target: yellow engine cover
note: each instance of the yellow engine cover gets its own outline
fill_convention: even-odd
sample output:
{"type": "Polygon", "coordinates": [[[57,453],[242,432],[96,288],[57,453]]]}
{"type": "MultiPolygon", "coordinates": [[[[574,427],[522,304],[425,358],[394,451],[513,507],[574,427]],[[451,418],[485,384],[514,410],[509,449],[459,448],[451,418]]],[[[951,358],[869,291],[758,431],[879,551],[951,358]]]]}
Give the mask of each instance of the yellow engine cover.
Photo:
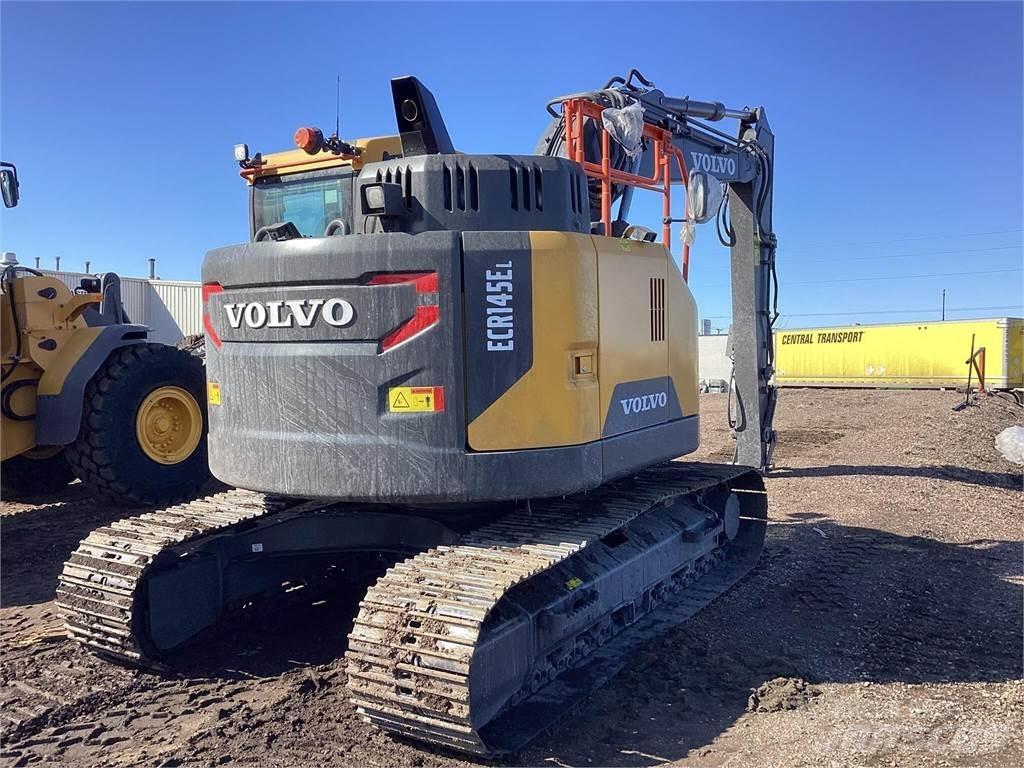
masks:
{"type": "Polygon", "coordinates": [[[509,450],[577,445],[698,413],[696,306],[671,255],[663,245],[589,235],[555,232],[530,232],[533,363],[527,372],[468,425],[469,446],[476,451],[509,450]]]}

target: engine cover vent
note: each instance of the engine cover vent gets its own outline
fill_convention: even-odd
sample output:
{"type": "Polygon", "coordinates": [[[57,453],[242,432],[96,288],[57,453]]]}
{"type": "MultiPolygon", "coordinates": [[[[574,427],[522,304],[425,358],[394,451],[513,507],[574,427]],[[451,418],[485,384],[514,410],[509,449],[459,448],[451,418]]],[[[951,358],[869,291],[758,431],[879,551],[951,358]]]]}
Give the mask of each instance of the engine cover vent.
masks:
{"type": "Polygon", "coordinates": [[[665,278],[650,278],[650,329],[652,342],[665,341],[665,278]]]}
{"type": "Polygon", "coordinates": [[[579,166],[565,159],[541,156],[473,155],[456,153],[398,158],[367,164],[356,179],[353,199],[359,199],[364,184],[389,181],[401,186],[408,214],[380,223],[376,217],[353,217],[353,234],[387,231],[415,234],[427,231],[547,231],[589,233],[591,228],[584,175],[579,166]]]}

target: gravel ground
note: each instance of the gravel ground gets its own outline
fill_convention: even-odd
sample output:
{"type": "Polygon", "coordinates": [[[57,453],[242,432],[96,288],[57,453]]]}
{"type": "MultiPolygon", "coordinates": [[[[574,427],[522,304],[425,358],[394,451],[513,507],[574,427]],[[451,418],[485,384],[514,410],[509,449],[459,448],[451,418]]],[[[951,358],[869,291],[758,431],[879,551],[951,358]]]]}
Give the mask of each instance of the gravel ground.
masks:
{"type": "MultiPolygon", "coordinates": [[[[529,765],[843,765],[1017,766],[1024,764],[1022,656],[1022,474],[994,451],[993,437],[1003,427],[1024,422],[1024,411],[996,397],[955,413],[956,393],[786,390],[780,398],[778,469],[768,480],[771,522],[764,556],[749,577],[686,625],[653,643],[615,679],[513,761],[529,765]]],[[[61,564],[88,530],[134,512],[91,499],[77,483],[59,496],[31,504],[1,503],[2,561],[0,565],[0,765],[370,765],[465,766],[477,763],[394,740],[360,723],[344,697],[341,655],[356,602],[352,594],[233,620],[208,644],[184,653],[166,674],[141,673],[100,662],[64,640],[51,598],[61,564]]],[[[702,459],[722,460],[731,455],[722,395],[704,396],[702,459]]]]}

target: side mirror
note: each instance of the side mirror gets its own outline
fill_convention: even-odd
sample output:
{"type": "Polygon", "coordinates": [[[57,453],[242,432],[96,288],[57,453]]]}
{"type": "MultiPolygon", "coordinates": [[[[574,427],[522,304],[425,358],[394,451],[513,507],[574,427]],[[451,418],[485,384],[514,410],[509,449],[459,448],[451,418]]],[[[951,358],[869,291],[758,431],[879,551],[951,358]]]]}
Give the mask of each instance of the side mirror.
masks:
{"type": "Polygon", "coordinates": [[[0,191],[2,191],[3,204],[7,208],[13,208],[18,204],[19,198],[19,186],[16,169],[13,165],[4,163],[2,168],[0,168],[0,191]]]}
{"type": "Polygon", "coordinates": [[[723,190],[724,184],[711,174],[698,170],[694,170],[689,173],[686,198],[686,219],[698,223],[704,223],[711,220],[717,214],[723,198],[723,190]]]}

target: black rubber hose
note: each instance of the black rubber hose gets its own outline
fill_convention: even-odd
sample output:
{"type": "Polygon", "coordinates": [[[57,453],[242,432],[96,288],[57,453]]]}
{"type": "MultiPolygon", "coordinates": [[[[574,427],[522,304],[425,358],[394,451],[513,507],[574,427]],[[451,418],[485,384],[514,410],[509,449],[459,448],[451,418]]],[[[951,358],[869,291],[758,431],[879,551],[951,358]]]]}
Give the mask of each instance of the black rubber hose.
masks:
{"type": "Polygon", "coordinates": [[[21,379],[12,383],[5,387],[0,395],[0,412],[2,412],[3,416],[14,422],[22,422],[29,421],[35,418],[36,413],[25,415],[16,413],[11,407],[10,401],[14,394],[21,389],[27,386],[38,386],[39,379],[21,379]]]}

